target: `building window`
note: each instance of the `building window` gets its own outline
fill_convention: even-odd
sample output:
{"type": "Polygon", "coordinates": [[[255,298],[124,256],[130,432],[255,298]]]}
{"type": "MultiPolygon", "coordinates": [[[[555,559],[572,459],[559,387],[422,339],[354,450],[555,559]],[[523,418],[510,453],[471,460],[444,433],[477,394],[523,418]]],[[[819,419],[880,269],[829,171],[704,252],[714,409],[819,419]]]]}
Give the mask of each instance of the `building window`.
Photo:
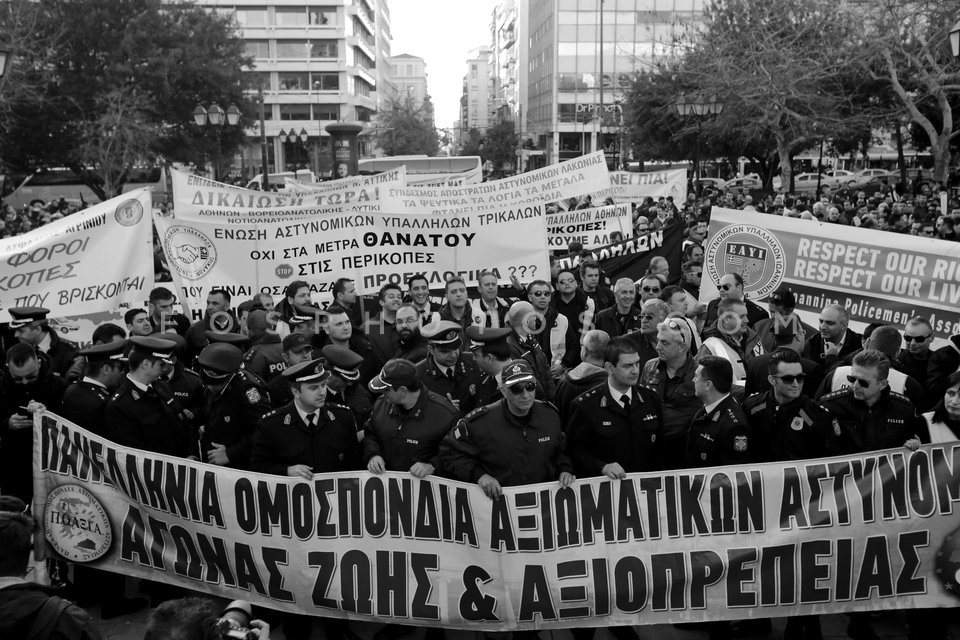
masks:
{"type": "Polygon", "coordinates": [[[279,90],[284,91],[307,91],[309,88],[309,74],[305,72],[278,72],[279,90]]]}
{"type": "Polygon", "coordinates": [[[280,105],[280,120],[310,120],[310,105],[306,104],[291,104],[289,105],[280,105]]]}
{"type": "Polygon", "coordinates": [[[275,25],[282,27],[302,27],[308,25],[308,15],[305,7],[295,8],[283,8],[277,7],[275,10],[275,25]]]}
{"type": "Polygon", "coordinates": [[[314,7],[309,9],[309,19],[311,25],[334,25],[336,22],[336,7],[314,7]]]}
{"type": "Polygon", "coordinates": [[[278,40],[276,45],[277,49],[277,59],[303,59],[307,57],[308,45],[307,41],[293,40],[278,40]]]}
{"type": "Polygon", "coordinates": [[[311,58],[339,58],[338,44],[338,40],[320,40],[311,42],[311,58]]]}
{"type": "Polygon", "coordinates": [[[267,9],[264,7],[249,7],[247,8],[238,8],[235,13],[238,24],[243,27],[265,27],[267,24],[267,9]]]}
{"type": "Polygon", "coordinates": [[[270,90],[271,86],[269,72],[256,72],[251,71],[247,72],[243,72],[241,77],[244,90],[257,90],[262,86],[264,90],[270,90]]]}
{"type": "Polygon", "coordinates": [[[313,120],[328,120],[335,121],[339,120],[339,105],[335,104],[323,104],[319,105],[313,105],[313,120]]]}
{"type": "Polygon", "coordinates": [[[338,91],[340,86],[338,73],[311,73],[312,88],[316,91],[338,91]]]}
{"type": "Polygon", "coordinates": [[[245,40],[245,54],[258,59],[265,59],[269,58],[269,44],[267,40],[245,40]]]}
{"type": "Polygon", "coordinates": [[[371,92],[373,89],[372,85],[361,78],[356,78],[355,85],[355,94],[358,95],[369,97],[371,92]]]}
{"type": "Polygon", "coordinates": [[[357,106],[356,109],[356,120],[363,122],[370,122],[376,112],[373,110],[365,107],[357,106]]]}

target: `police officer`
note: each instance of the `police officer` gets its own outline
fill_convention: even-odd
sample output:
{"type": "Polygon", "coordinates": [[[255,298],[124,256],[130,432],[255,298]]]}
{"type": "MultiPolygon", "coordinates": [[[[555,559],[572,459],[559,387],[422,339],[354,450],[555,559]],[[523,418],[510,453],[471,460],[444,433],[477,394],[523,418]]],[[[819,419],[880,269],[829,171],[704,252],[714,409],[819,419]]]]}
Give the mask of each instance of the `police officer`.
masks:
{"type": "MultiPolygon", "coordinates": [[[[887,378],[892,363],[881,351],[867,348],[853,356],[851,371],[847,378],[851,386],[820,397],[820,404],[834,416],[833,427],[837,443],[837,454],[859,453],[903,446],[914,450],[921,442],[914,433],[912,425],[916,409],[906,397],[890,390],[887,378]]],[[[868,613],[851,613],[847,634],[851,638],[877,638],[871,624],[868,613]]]]}
{"type": "Polygon", "coordinates": [[[353,411],[358,427],[362,427],[369,418],[373,410],[374,402],[373,396],[361,379],[361,368],[366,362],[363,357],[347,348],[331,344],[324,347],[321,351],[327,362],[331,375],[327,383],[328,389],[328,401],[347,406],[353,411]]]}
{"type": "Polygon", "coordinates": [[[749,425],[739,404],[731,395],[733,383],[733,367],[727,359],[717,356],[704,356],[700,360],[693,377],[695,393],[704,406],[694,415],[688,434],[686,453],[686,466],[692,468],[746,463],[750,462],[752,453],[750,448],[751,434],[749,425]]]}
{"type": "MultiPolygon", "coordinates": [[[[829,412],[803,393],[805,374],[800,355],[794,350],[785,348],[772,354],[768,364],[769,391],[752,395],[743,405],[753,439],[753,458],[758,461],[769,462],[798,460],[829,456],[836,447],[832,424],[833,419],[829,412]]],[[[822,637],[819,615],[788,617],[784,637],[788,640],[822,637]]]]}
{"type": "Polygon", "coordinates": [[[133,347],[128,356],[129,371],[108,403],[105,412],[105,424],[107,437],[121,445],[163,454],[186,458],[197,458],[199,454],[195,430],[190,426],[186,415],[167,384],[161,380],[165,367],[174,365],[171,355],[176,347],[175,343],[160,338],[144,336],[135,336],[129,339],[133,347]]]}
{"type": "MultiPolygon", "coordinates": [[[[280,374],[289,384],[294,398],[291,402],[264,415],[259,422],[253,437],[250,460],[250,468],[254,471],[299,478],[310,481],[315,473],[353,471],[361,469],[361,452],[354,416],[348,407],[326,402],[327,390],[326,383],[331,374],[324,366],[323,359],[318,358],[289,367],[280,374]]],[[[307,640],[311,634],[311,617],[285,613],[283,620],[285,636],[291,640],[307,640]]],[[[349,634],[346,620],[322,618],[325,635],[330,640],[342,640],[349,634]]]]}
{"type": "Polygon", "coordinates": [[[205,413],[205,426],[201,443],[204,459],[211,464],[241,469],[248,469],[251,437],[258,421],[270,409],[269,394],[263,381],[254,374],[242,368],[243,353],[231,344],[215,343],[207,346],[200,353],[197,359],[201,379],[207,390],[208,401],[205,413]]]}
{"type": "Polygon", "coordinates": [[[372,392],[384,394],[374,403],[373,412],[365,426],[363,443],[364,455],[368,470],[378,474],[387,471],[408,471],[419,479],[432,474],[439,465],[438,456],[440,442],[455,426],[461,415],[446,398],[430,391],[418,380],[416,365],[405,359],[392,359],[385,364],[382,371],[370,381],[369,386],[372,392]]]}
{"type": "MultiPolygon", "coordinates": [[[[250,346],[243,357],[244,367],[264,380],[268,382],[284,368],[282,355],[283,351],[280,335],[270,327],[267,311],[260,309],[255,309],[248,314],[247,323],[250,342],[250,346]]],[[[302,318],[303,322],[309,322],[311,318],[297,315],[296,318],[302,318]]]]}
{"type": "Polygon", "coordinates": [[[165,366],[163,375],[161,379],[168,384],[174,396],[184,409],[184,414],[192,426],[199,427],[206,400],[205,389],[199,375],[193,370],[186,367],[181,357],[187,346],[186,339],[177,334],[168,332],[161,334],[151,334],[154,337],[173,342],[177,345],[171,354],[172,366],[165,366]]]}
{"type": "Polygon", "coordinates": [[[773,353],[768,365],[768,380],[771,387],[769,391],[752,395],[744,403],[743,410],[747,417],[753,438],[754,460],[765,462],[799,460],[832,455],[838,448],[832,425],[833,418],[829,412],[803,392],[805,375],[799,353],[790,349],[783,349],[773,353]]]}
{"type": "Polygon", "coordinates": [[[568,447],[578,476],[604,475],[612,479],[623,479],[627,473],[650,471],[654,469],[657,461],[656,449],[663,425],[661,401],[653,390],[638,385],[641,362],[635,344],[629,339],[621,336],[611,340],[604,351],[604,367],[608,374],[607,380],[576,398],[573,403],[571,418],[567,426],[568,447]]]}
{"type": "Polygon", "coordinates": [[[473,354],[461,352],[462,332],[460,325],[451,321],[439,320],[421,327],[420,334],[427,339],[428,356],[417,364],[417,376],[429,390],[446,398],[464,414],[476,407],[477,390],[481,380],[481,372],[474,359],[473,354]]]}
{"type": "Polygon", "coordinates": [[[479,368],[482,373],[477,390],[477,397],[474,403],[476,407],[482,407],[499,400],[503,397],[501,393],[501,372],[512,359],[507,339],[512,333],[511,329],[501,329],[487,328],[477,325],[472,325],[465,330],[471,342],[470,349],[479,368]]]}
{"type": "MultiPolygon", "coordinates": [[[[555,392],[555,382],[551,371],[550,360],[536,339],[531,333],[531,329],[537,326],[537,317],[533,315],[534,309],[530,302],[521,301],[513,303],[507,313],[506,320],[513,332],[507,337],[507,343],[510,349],[510,355],[512,359],[523,359],[529,364],[535,375],[547,400],[552,400],[555,392]]],[[[579,349],[574,357],[574,361],[579,359],[579,349]]]]}
{"type": "Polygon", "coordinates": [[[127,360],[124,354],[125,341],[115,341],[109,343],[94,345],[81,350],[78,353],[86,358],[85,377],[69,386],[64,393],[60,413],[62,417],[98,435],[103,435],[106,406],[112,391],[117,388],[124,374],[127,360]]]}
{"type": "Polygon", "coordinates": [[[49,358],[51,370],[61,376],[66,376],[77,355],[77,347],[73,342],[60,338],[49,326],[47,320],[49,310],[42,307],[13,307],[7,310],[11,317],[10,328],[14,330],[14,335],[16,339],[35,348],[49,358]]]}
{"type": "Polygon", "coordinates": [[[507,364],[501,374],[503,399],[475,410],[459,421],[454,430],[445,437],[441,444],[441,459],[445,470],[458,480],[477,483],[488,497],[495,499],[502,495],[502,487],[538,483],[558,480],[564,488],[574,481],[572,462],[564,451],[565,444],[558,411],[549,403],[536,400],[537,383],[533,369],[525,360],[514,360],[507,364]]]}
{"type": "MultiPolygon", "coordinates": [[[[304,335],[297,333],[291,333],[283,338],[282,342],[283,352],[282,356],[285,368],[309,361],[313,359],[313,348],[309,339],[304,335]]],[[[277,375],[267,383],[271,406],[275,408],[285,405],[294,399],[287,380],[281,376],[277,375]]]]}

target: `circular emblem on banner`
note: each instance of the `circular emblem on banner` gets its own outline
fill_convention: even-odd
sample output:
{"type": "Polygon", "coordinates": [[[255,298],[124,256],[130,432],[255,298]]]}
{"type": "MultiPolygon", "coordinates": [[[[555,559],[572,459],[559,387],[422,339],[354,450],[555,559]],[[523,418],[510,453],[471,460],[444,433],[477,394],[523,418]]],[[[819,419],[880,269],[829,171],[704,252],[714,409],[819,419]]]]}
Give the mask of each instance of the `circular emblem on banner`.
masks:
{"type": "Polygon", "coordinates": [[[289,264],[285,263],[278,265],[275,269],[275,274],[278,278],[285,279],[292,277],[294,270],[293,266],[289,264]]]}
{"type": "Polygon", "coordinates": [[[744,292],[755,300],[763,298],[778,288],[783,279],[785,268],[785,256],[783,248],[778,239],[766,229],[754,225],[734,224],[724,228],[711,239],[706,248],[704,259],[706,269],[713,283],[718,283],[725,274],[739,273],[744,281],[744,292]]]}
{"type": "Polygon", "coordinates": [[[112,541],[112,529],[106,512],[95,496],[79,485],[62,485],[51,491],[47,498],[45,514],[44,533],[46,538],[58,553],[68,560],[79,562],[88,562],[98,559],[110,549],[112,541]]]}
{"type": "Polygon", "coordinates": [[[169,228],[164,236],[163,245],[171,266],[184,278],[190,280],[198,280],[205,276],[214,266],[217,260],[217,254],[215,245],[204,233],[190,227],[176,225],[169,228]]]}
{"type": "Polygon", "coordinates": [[[143,207],[139,200],[135,199],[128,199],[119,204],[115,211],[115,217],[118,223],[124,226],[133,226],[141,221],[143,214],[143,207]]]}

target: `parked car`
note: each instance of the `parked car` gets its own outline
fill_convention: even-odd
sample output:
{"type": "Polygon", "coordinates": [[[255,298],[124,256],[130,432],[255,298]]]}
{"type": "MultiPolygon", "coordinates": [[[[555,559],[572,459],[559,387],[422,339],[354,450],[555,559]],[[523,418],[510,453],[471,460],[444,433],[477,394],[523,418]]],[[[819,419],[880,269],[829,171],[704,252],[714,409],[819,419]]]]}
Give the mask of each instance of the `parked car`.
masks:
{"type": "Polygon", "coordinates": [[[706,177],[702,177],[699,181],[703,189],[710,188],[718,190],[725,188],[726,181],[722,179],[718,178],[706,177]]]}
{"type": "Polygon", "coordinates": [[[727,191],[732,189],[747,190],[761,189],[763,185],[759,177],[755,174],[751,174],[741,178],[736,178],[728,181],[723,185],[723,189],[727,191]]]}
{"type": "MultiPolygon", "coordinates": [[[[859,189],[876,178],[881,179],[886,177],[891,185],[895,184],[900,174],[881,169],[865,169],[858,172],[846,183],[848,187],[859,189]]],[[[876,184],[881,184],[879,179],[876,184]]]]}
{"type": "Polygon", "coordinates": [[[833,188],[838,186],[836,179],[825,174],[809,173],[802,173],[794,176],[794,187],[793,192],[798,193],[816,193],[819,184],[820,187],[827,186],[833,188]]]}

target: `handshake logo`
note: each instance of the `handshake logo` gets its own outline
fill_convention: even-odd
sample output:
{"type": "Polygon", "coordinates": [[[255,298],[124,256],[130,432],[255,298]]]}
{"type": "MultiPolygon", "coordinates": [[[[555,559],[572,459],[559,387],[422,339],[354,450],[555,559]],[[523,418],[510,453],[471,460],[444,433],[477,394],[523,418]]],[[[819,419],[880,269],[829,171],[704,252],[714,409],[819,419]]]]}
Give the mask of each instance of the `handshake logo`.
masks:
{"type": "Polygon", "coordinates": [[[217,260],[217,250],[211,239],[201,232],[190,227],[176,225],[169,228],[164,235],[163,244],[166,253],[170,258],[170,266],[176,270],[180,276],[188,280],[198,280],[205,276],[214,266],[217,260]]]}

